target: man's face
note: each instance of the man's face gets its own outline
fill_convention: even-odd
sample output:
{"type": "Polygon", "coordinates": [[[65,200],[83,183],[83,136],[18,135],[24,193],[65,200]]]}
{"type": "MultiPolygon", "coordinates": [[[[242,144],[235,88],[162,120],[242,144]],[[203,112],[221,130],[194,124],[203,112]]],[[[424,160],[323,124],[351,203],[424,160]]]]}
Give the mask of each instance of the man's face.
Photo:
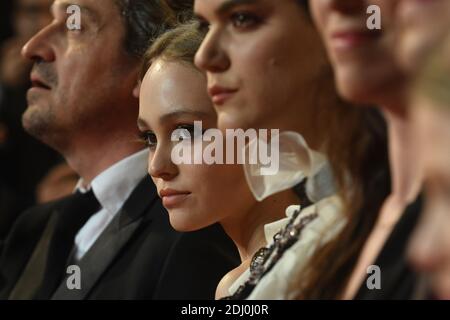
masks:
{"type": "Polygon", "coordinates": [[[126,53],[124,46],[125,28],[118,8],[112,0],[70,0],[55,0],[51,9],[53,20],[24,45],[22,52],[25,57],[34,61],[34,65],[31,75],[32,87],[27,93],[28,107],[23,116],[23,125],[28,132],[57,149],[64,148],[82,135],[103,130],[104,136],[111,134],[112,124],[117,119],[124,108],[134,108],[137,116],[137,100],[132,97],[132,90],[137,78],[137,62],[126,53]],[[67,14],[67,7],[73,4],[81,7],[81,30],[69,30],[67,22],[71,14],[67,14]]]}

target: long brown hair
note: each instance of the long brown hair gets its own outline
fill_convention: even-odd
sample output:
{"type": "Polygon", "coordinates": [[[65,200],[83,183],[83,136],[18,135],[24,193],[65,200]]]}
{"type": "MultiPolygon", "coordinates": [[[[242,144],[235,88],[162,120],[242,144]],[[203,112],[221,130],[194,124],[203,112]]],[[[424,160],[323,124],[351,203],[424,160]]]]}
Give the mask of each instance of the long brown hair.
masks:
{"type": "MultiPolygon", "coordinates": [[[[374,225],[383,202],[390,193],[390,177],[387,140],[387,131],[384,119],[376,109],[365,106],[355,106],[340,99],[335,88],[333,71],[329,62],[319,75],[316,97],[318,114],[314,120],[317,124],[319,130],[326,130],[323,151],[328,156],[337,184],[339,192],[344,204],[343,208],[347,223],[343,230],[332,240],[316,251],[307,265],[292,281],[292,288],[299,292],[298,299],[335,299],[340,297],[343,292],[364,245],[374,225]],[[321,97],[328,97],[324,101],[321,97]]],[[[303,10],[308,11],[307,1],[298,1],[303,10]]]]}
{"type": "Polygon", "coordinates": [[[337,98],[336,103],[350,110],[348,118],[340,116],[328,119],[330,138],[325,148],[337,182],[339,192],[344,204],[343,209],[347,223],[343,230],[333,239],[317,250],[305,268],[297,276],[292,283],[299,295],[298,299],[335,299],[341,296],[369,234],[373,228],[379,212],[384,201],[390,192],[390,176],[388,156],[386,127],[384,120],[377,110],[352,106],[342,102],[337,98]]]}

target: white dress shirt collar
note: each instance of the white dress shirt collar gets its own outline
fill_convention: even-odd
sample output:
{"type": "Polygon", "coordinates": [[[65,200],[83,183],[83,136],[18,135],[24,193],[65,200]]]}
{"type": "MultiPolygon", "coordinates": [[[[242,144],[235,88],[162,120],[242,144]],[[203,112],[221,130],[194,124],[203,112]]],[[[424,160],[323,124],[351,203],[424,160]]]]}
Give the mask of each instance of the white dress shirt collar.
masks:
{"type": "Polygon", "coordinates": [[[147,168],[148,150],[143,150],[128,157],[120,161],[97,176],[90,185],[85,188],[82,180],[78,181],[77,190],[83,193],[88,192],[91,188],[102,207],[97,213],[90,217],[86,224],[80,229],[75,238],[75,259],[80,260],[91,247],[117,214],[133,191],[139,183],[147,174],[147,168]]]}
{"type": "Polygon", "coordinates": [[[84,193],[92,189],[97,199],[103,208],[107,210],[109,214],[114,215],[119,211],[127,199],[140,181],[144,178],[147,173],[148,148],[134,154],[118,162],[95,177],[88,187],[82,187],[85,185],[82,179],[79,180],[76,189],[83,193],[84,193]]]}

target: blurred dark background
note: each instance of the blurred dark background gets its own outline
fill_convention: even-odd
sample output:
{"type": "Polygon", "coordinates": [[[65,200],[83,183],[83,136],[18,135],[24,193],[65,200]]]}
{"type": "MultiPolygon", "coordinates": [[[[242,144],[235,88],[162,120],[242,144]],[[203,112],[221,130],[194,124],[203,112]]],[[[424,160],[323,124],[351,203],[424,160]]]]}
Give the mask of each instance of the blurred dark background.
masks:
{"type": "Polygon", "coordinates": [[[0,243],[6,236],[15,220],[23,210],[35,204],[50,201],[56,199],[72,192],[78,178],[76,174],[68,167],[57,153],[28,135],[23,129],[21,123],[21,116],[26,108],[26,92],[29,87],[29,73],[33,64],[21,57],[20,52],[22,47],[34,34],[51,21],[50,8],[53,0],[0,0],[0,7],[0,172],[0,243]]]}

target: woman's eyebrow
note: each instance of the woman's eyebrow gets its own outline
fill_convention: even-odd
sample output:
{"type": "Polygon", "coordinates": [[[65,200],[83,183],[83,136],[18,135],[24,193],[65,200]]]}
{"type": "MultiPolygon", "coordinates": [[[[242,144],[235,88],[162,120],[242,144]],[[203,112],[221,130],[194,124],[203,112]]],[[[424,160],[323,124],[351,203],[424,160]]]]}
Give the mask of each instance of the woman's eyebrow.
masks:
{"type": "Polygon", "coordinates": [[[159,118],[159,122],[162,124],[166,123],[167,121],[171,121],[176,120],[182,118],[194,118],[201,119],[205,118],[210,117],[210,113],[199,111],[195,111],[177,110],[163,115],[159,118]]]}
{"type": "Polygon", "coordinates": [[[260,0],[227,0],[219,6],[220,7],[216,9],[216,14],[220,15],[224,14],[232,9],[237,6],[249,4],[253,4],[262,1],[260,0]]]}

